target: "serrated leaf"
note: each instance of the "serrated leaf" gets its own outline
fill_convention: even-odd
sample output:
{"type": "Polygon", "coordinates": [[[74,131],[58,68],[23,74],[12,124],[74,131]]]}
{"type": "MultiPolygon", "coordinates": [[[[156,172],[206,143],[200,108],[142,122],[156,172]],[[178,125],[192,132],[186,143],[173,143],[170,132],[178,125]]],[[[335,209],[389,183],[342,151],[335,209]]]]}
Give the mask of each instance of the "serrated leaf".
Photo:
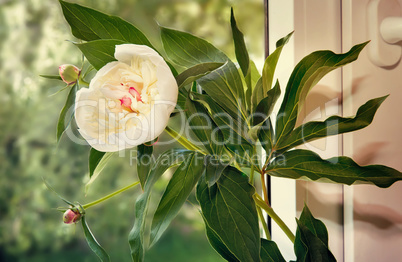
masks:
{"type": "Polygon", "coordinates": [[[288,137],[282,140],[282,142],[276,146],[278,152],[283,152],[297,146],[323,137],[335,135],[358,130],[368,126],[372,121],[377,110],[387,97],[385,96],[370,100],[360,107],[357,112],[355,117],[344,118],[337,116],[332,116],[323,121],[308,122],[298,127],[291,132],[288,137]]]}
{"type": "Polygon", "coordinates": [[[236,169],[230,166],[225,169],[220,178],[213,186],[209,187],[204,176],[199,182],[197,188],[197,199],[201,206],[204,219],[208,225],[219,237],[231,253],[240,261],[260,261],[260,238],[257,211],[252,196],[256,191],[248,182],[248,177],[236,169]]]}
{"type": "Polygon", "coordinates": [[[286,262],[281,253],[277,245],[274,241],[267,240],[265,239],[261,239],[261,261],[264,262],[286,262]]]}
{"type": "Polygon", "coordinates": [[[295,241],[294,246],[295,252],[297,257],[297,261],[304,262],[327,261],[337,261],[331,252],[328,247],[328,233],[326,228],[323,222],[319,220],[314,218],[311,213],[306,204],[298,221],[297,219],[297,228],[295,241]]]}
{"type": "Polygon", "coordinates": [[[150,197],[152,188],[156,181],[170,168],[175,166],[183,161],[188,155],[192,153],[192,151],[185,150],[181,149],[174,149],[163,152],[158,158],[153,165],[150,171],[144,187],[144,193],[139,196],[136,201],[135,208],[135,219],[133,227],[129,235],[129,242],[131,251],[131,255],[134,262],[144,261],[144,253],[148,238],[145,234],[146,221],[145,219],[147,215],[148,208],[148,204],[150,197]]]}
{"type": "Polygon", "coordinates": [[[137,173],[142,189],[144,189],[145,183],[147,179],[148,175],[153,163],[152,162],[153,146],[151,145],[146,145],[142,144],[137,146],[137,173]]]}
{"type": "Polygon", "coordinates": [[[75,99],[77,88],[77,84],[76,84],[71,87],[71,88],[66,100],[65,104],[60,113],[58,121],[57,128],[56,137],[58,143],[62,135],[68,126],[73,116],[74,110],[75,99]]]}
{"type": "Polygon", "coordinates": [[[301,109],[307,95],[311,89],[320,79],[333,70],[356,60],[361,51],[368,42],[362,44],[356,45],[348,52],[343,54],[336,54],[331,51],[317,51],[312,53],[304,58],[298,63],[290,76],[282,104],[277,116],[276,127],[276,140],[277,144],[280,144],[282,139],[285,139],[288,134],[294,129],[297,120],[298,114],[301,109]]]}
{"type": "Polygon", "coordinates": [[[274,88],[270,89],[267,93],[267,97],[266,97],[260,101],[255,110],[255,111],[252,116],[252,125],[254,126],[259,124],[263,122],[270,117],[271,114],[274,108],[274,106],[279,97],[281,92],[279,82],[277,81],[274,88]]]}
{"type": "Polygon", "coordinates": [[[98,177],[103,170],[110,159],[115,153],[116,152],[95,152],[96,150],[92,148],[90,152],[89,159],[89,170],[90,180],[86,183],[85,188],[85,190],[87,193],[91,185],[98,177]],[[92,157],[91,159],[91,155],[92,153],[92,157]]]}
{"type": "Polygon", "coordinates": [[[289,40],[293,33],[292,31],[291,33],[277,41],[276,46],[276,50],[265,59],[261,80],[261,82],[257,84],[253,91],[252,98],[252,111],[254,111],[256,106],[260,103],[260,101],[266,97],[267,93],[271,88],[275,71],[280,55],[285,44],[287,44],[289,40]]]}
{"type": "Polygon", "coordinates": [[[102,39],[115,39],[130,43],[142,45],[146,45],[152,48],[152,46],[144,34],[134,26],[118,17],[114,16],[110,16],[95,10],[76,4],[60,1],[63,13],[65,18],[71,27],[72,33],[77,38],[87,41],[102,39]]]}
{"type": "Polygon", "coordinates": [[[164,48],[170,60],[179,65],[186,67],[192,67],[200,63],[217,62],[226,63],[226,64],[196,81],[201,86],[203,90],[211,96],[213,100],[221,106],[231,115],[235,118],[240,115],[244,122],[247,120],[245,106],[244,91],[240,75],[236,67],[225,54],[206,41],[190,34],[161,27],[161,35],[164,48]]]}
{"type": "Polygon", "coordinates": [[[379,187],[385,188],[390,186],[397,181],[402,180],[402,173],[392,168],[381,165],[376,165],[360,166],[351,159],[347,157],[335,157],[325,160],[317,154],[309,150],[297,149],[280,154],[267,169],[267,174],[275,176],[296,179],[303,177],[306,177],[312,180],[317,180],[321,178],[329,179],[334,182],[350,185],[356,182],[372,183],[379,187]]]}
{"type": "Polygon", "coordinates": [[[206,75],[223,65],[225,63],[207,62],[209,63],[204,63],[196,65],[184,71],[177,76],[176,79],[179,88],[180,88],[206,75]]]}
{"type": "Polygon", "coordinates": [[[234,40],[235,52],[236,58],[242,71],[244,76],[246,76],[248,72],[250,63],[248,52],[245,44],[244,37],[243,33],[238,29],[234,15],[233,8],[231,8],[231,15],[230,19],[232,32],[233,40],[234,40]]]}
{"type": "Polygon", "coordinates": [[[192,153],[187,158],[177,169],[170,180],[155,212],[152,223],[150,237],[150,246],[156,243],[171,222],[176,216],[182,206],[185,202],[197,183],[203,172],[205,167],[204,166],[203,155],[198,153],[192,153]]]}
{"type": "Polygon", "coordinates": [[[126,42],[120,40],[110,39],[112,40],[97,40],[89,42],[83,43],[75,44],[81,51],[93,67],[98,70],[104,66],[108,63],[116,60],[114,56],[115,50],[115,46],[126,43],[126,42]]]}
{"type": "Polygon", "coordinates": [[[106,252],[100,245],[95,238],[89,228],[86,222],[85,215],[81,217],[82,226],[84,231],[85,237],[90,248],[98,257],[102,262],[108,262],[110,261],[110,257],[109,256],[106,252]]]}

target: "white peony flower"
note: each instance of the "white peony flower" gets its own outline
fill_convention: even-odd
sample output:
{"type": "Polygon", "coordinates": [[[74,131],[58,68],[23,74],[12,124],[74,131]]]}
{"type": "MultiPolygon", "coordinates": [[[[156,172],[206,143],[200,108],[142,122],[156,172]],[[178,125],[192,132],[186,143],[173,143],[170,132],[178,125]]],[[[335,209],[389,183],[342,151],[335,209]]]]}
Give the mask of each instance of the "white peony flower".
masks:
{"type": "Polygon", "coordinates": [[[167,125],[171,113],[175,107],[177,101],[178,89],[176,81],[164,59],[155,51],[147,46],[131,44],[116,45],[115,57],[118,61],[110,62],[98,71],[90,83],[89,88],[80,89],[76,94],[75,117],[80,133],[92,147],[99,151],[111,152],[133,147],[152,140],[159,136],[167,125]]]}

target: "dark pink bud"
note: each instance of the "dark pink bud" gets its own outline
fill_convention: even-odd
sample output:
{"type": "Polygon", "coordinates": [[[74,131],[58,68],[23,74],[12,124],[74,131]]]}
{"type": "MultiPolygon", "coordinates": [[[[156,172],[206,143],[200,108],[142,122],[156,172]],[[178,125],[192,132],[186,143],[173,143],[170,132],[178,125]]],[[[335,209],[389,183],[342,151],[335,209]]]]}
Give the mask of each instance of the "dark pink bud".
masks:
{"type": "Polygon", "coordinates": [[[70,224],[75,223],[79,221],[81,217],[82,216],[78,210],[75,210],[69,209],[64,213],[63,218],[63,222],[66,224],[70,224]]]}

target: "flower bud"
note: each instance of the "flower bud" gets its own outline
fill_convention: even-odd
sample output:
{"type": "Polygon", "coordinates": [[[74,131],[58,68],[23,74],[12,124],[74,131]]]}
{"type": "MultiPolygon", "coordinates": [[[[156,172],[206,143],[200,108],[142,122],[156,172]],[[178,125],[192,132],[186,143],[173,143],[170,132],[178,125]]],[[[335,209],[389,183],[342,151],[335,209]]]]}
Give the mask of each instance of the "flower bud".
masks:
{"type": "Polygon", "coordinates": [[[81,218],[82,215],[81,214],[77,209],[69,209],[64,213],[63,218],[63,222],[66,224],[70,224],[78,222],[81,218]]]}
{"type": "Polygon", "coordinates": [[[69,85],[72,84],[76,83],[79,77],[81,71],[80,70],[80,69],[73,65],[68,64],[64,64],[64,65],[59,66],[59,74],[64,82],[69,85]]]}

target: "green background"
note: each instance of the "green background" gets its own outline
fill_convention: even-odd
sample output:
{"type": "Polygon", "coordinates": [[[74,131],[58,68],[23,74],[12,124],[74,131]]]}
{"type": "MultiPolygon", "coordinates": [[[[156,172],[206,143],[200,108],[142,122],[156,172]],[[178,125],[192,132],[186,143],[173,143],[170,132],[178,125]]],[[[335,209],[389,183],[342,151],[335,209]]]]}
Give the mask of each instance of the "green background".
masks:
{"type": "MultiPolygon", "coordinates": [[[[63,136],[60,143],[56,145],[56,127],[58,116],[66,98],[67,91],[52,95],[64,86],[62,82],[40,78],[39,74],[57,74],[59,64],[81,64],[81,55],[78,49],[66,39],[75,41],[62,15],[58,0],[1,0],[0,8],[0,261],[99,261],[89,249],[79,225],[66,225],[62,223],[62,214],[54,209],[64,204],[45,187],[42,181],[43,176],[64,198],[86,204],[137,180],[135,163],[128,150],[125,156],[115,156],[85,195],[84,185],[88,178],[87,162],[89,147],[73,143],[67,136],[63,136]]],[[[117,15],[131,22],[144,32],[157,49],[161,50],[157,24],[193,33],[208,40],[233,58],[234,54],[229,20],[232,5],[240,28],[244,32],[251,57],[260,67],[263,60],[263,36],[264,14],[262,0],[211,0],[207,1],[163,0],[136,1],[132,0],[81,0],[76,2],[109,14],[117,15]]],[[[158,244],[147,253],[146,261],[223,261],[206,241],[203,223],[196,206],[186,203],[180,213],[158,244]]],[[[87,222],[98,240],[111,256],[112,261],[130,261],[129,248],[127,241],[128,233],[133,224],[135,199],[142,192],[138,186],[87,211],[87,222]]],[[[163,193],[167,178],[163,178],[156,186],[159,195],[163,193]]],[[[196,203],[195,197],[191,197],[190,202],[196,203]]],[[[163,149],[157,148],[157,153],[163,149]]]]}

